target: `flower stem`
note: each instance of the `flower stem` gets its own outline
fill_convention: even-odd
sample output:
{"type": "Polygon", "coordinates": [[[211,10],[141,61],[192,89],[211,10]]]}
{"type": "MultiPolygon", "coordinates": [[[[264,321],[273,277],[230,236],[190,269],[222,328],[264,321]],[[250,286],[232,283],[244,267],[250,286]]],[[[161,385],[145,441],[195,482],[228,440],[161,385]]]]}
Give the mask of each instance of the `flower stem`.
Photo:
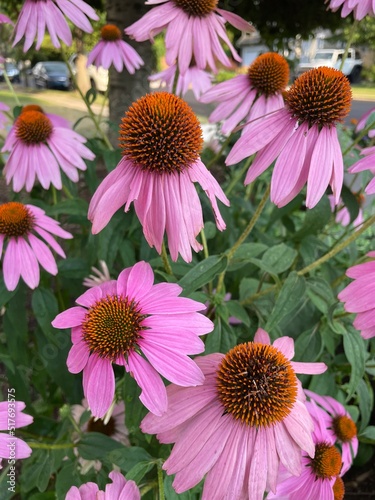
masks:
{"type": "Polygon", "coordinates": [[[165,271],[170,275],[173,275],[173,272],[170,264],[169,261],[165,245],[164,240],[162,244],[161,255],[165,271]]]}
{"type": "Polygon", "coordinates": [[[328,252],[319,259],[302,269],[303,270],[298,271],[298,275],[301,276],[306,274],[330,259],[353,242],[365,231],[373,224],[375,223],[375,214],[367,220],[367,221],[363,223],[361,227],[357,227],[353,234],[347,238],[341,243],[335,246],[328,252]]]}
{"type": "Polygon", "coordinates": [[[162,462],[161,460],[158,460],[157,465],[158,482],[159,492],[159,500],[165,500],[164,487],[163,479],[162,462]]]}
{"type": "Polygon", "coordinates": [[[174,79],[172,87],[172,93],[176,95],[179,75],[179,68],[177,63],[176,65],[176,69],[174,77],[174,79]]]}
{"type": "Polygon", "coordinates": [[[11,82],[10,81],[8,76],[6,72],[5,63],[4,65],[4,69],[3,76],[4,74],[4,79],[15,101],[18,106],[21,106],[21,104],[17,95],[11,82]]]}
{"type": "Polygon", "coordinates": [[[77,83],[76,75],[74,74],[72,69],[67,58],[64,50],[62,48],[61,52],[64,60],[68,67],[69,72],[73,83],[75,88],[76,88],[87,108],[89,115],[93,122],[97,131],[110,151],[114,149],[107,136],[105,132],[100,128],[100,123],[92,109],[90,104],[80,88],[77,83]]]}
{"type": "MultiPolygon", "coordinates": [[[[270,183],[266,189],[262,198],[253,216],[249,222],[247,226],[241,235],[232,247],[226,253],[227,258],[229,263],[237,250],[250,234],[261,214],[268,200],[270,192],[270,183]]],[[[224,270],[219,276],[217,288],[217,293],[220,293],[222,291],[225,274],[224,270]]]]}
{"type": "Polygon", "coordinates": [[[33,449],[44,449],[53,450],[64,449],[73,448],[77,446],[77,444],[75,443],[62,443],[50,444],[38,442],[28,442],[28,445],[33,449]]]}
{"type": "Polygon", "coordinates": [[[237,173],[233,178],[225,191],[226,196],[228,197],[231,192],[236,185],[238,181],[240,181],[244,174],[248,169],[253,159],[253,156],[250,156],[246,161],[242,168],[237,173]]]}

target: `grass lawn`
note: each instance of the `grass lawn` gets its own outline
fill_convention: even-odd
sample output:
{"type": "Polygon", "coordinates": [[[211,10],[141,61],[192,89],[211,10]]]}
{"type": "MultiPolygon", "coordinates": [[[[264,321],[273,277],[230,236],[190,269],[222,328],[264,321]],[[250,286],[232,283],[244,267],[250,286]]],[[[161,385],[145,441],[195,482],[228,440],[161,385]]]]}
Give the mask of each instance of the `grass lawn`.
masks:
{"type": "Polygon", "coordinates": [[[353,98],[355,99],[362,100],[374,100],[375,102],[375,87],[367,87],[363,85],[358,85],[354,84],[356,85],[352,85],[353,98]]]}

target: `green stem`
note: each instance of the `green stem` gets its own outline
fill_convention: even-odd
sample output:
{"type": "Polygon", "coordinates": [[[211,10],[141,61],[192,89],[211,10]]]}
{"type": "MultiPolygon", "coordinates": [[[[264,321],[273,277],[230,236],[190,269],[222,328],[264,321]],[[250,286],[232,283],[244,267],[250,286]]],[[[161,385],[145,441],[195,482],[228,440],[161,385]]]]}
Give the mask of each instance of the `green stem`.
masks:
{"type": "Polygon", "coordinates": [[[210,160],[206,166],[209,171],[210,169],[221,157],[225,148],[226,148],[230,141],[232,137],[232,134],[230,134],[225,140],[222,145],[218,153],[210,160]]]}
{"type": "Polygon", "coordinates": [[[165,271],[170,275],[173,275],[173,272],[170,264],[169,261],[165,245],[164,241],[163,240],[161,255],[165,271]]]}
{"type": "Polygon", "coordinates": [[[87,108],[89,115],[93,122],[97,131],[110,151],[114,149],[107,136],[105,132],[101,129],[99,120],[97,118],[90,105],[90,104],[80,88],[77,83],[76,75],[74,74],[66,56],[64,49],[61,50],[62,56],[68,67],[69,72],[73,83],[75,88],[76,88],[87,108]]]}
{"type": "Polygon", "coordinates": [[[12,85],[6,72],[6,69],[4,64],[4,69],[3,76],[4,74],[4,79],[11,93],[14,98],[17,105],[20,106],[21,106],[21,104],[17,95],[12,85]]]}
{"type": "Polygon", "coordinates": [[[158,484],[159,492],[159,500],[165,500],[164,488],[163,477],[162,462],[160,459],[157,463],[158,484]]]}
{"type": "Polygon", "coordinates": [[[179,68],[177,63],[173,84],[172,89],[172,94],[174,94],[176,95],[178,81],[179,75],[179,68]]]}
{"type": "Polygon", "coordinates": [[[33,449],[46,449],[51,450],[66,449],[73,448],[77,446],[77,443],[67,443],[55,444],[51,444],[36,442],[28,442],[27,444],[33,449]]]}
{"type": "Polygon", "coordinates": [[[349,50],[352,44],[356,31],[358,25],[358,21],[354,19],[349,35],[346,46],[339,69],[341,71],[342,71],[345,61],[348,55],[349,50]]]}
{"type": "Polygon", "coordinates": [[[57,193],[56,189],[52,184],[51,188],[52,196],[53,205],[56,205],[57,203],[57,193]]]}
{"type": "Polygon", "coordinates": [[[200,233],[203,247],[204,257],[207,258],[209,257],[209,253],[207,244],[207,240],[205,234],[204,229],[203,227],[200,233]]]}
{"type": "Polygon", "coordinates": [[[73,195],[70,192],[68,188],[67,188],[64,184],[62,188],[64,192],[68,199],[74,199],[73,195]]]}
{"type": "Polygon", "coordinates": [[[105,106],[108,99],[109,93],[109,81],[103,98],[103,102],[100,111],[99,116],[98,118],[100,124],[100,120],[101,121],[105,106]]]}
{"type": "MultiPolygon", "coordinates": [[[[229,263],[237,250],[247,238],[250,234],[261,214],[268,200],[270,192],[270,185],[268,185],[258,206],[253,216],[249,222],[247,226],[241,235],[229,251],[225,252],[229,263]]],[[[225,274],[224,270],[219,276],[217,288],[217,293],[220,293],[222,291],[224,280],[225,274]]]]}
{"type": "Polygon", "coordinates": [[[249,168],[254,156],[250,156],[246,161],[242,168],[237,173],[233,178],[225,191],[226,196],[228,197],[233,189],[236,185],[238,181],[240,181],[244,174],[248,169],[249,168]]]}
{"type": "MultiPolygon", "coordinates": [[[[320,258],[296,273],[300,276],[303,276],[330,259],[340,252],[353,242],[375,222],[375,215],[364,222],[361,227],[356,229],[353,234],[346,239],[341,243],[339,245],[335,245],[332,249],[320,258]]],[[[264,296],[275,291],[277,287],[273,285],[268,288],[253,295],[242,301],[241,300],[241,305],[247,305],[264,296]]]]}

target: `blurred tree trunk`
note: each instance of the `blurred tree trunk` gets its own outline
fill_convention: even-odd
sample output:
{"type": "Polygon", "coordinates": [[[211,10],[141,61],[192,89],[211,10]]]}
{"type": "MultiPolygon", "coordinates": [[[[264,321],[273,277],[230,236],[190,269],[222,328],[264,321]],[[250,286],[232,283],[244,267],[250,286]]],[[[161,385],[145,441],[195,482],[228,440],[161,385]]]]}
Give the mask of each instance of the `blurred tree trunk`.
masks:
{"type": "MultiPolygon", "coordinates": [[[[112,67],[109,74],[110,81],[109,92],[109,104],[110,120],[113,125],[110,129],[110,139],[114,146],[118,146],[118,126],[125,112],[134,101],[149,91],[149,84],[147,78],[151,73],[154,66],[154,59],[150,42],[135,42],[124,34],[124,40],[135,48],[146,64],[133,75],[129,74],[126,69],[120,74],[112,67]]],[[[144,5],[144,0],[106,0],[107,23],[116,25],[122,30],[141,18],[150,8],[144,5]]]]}

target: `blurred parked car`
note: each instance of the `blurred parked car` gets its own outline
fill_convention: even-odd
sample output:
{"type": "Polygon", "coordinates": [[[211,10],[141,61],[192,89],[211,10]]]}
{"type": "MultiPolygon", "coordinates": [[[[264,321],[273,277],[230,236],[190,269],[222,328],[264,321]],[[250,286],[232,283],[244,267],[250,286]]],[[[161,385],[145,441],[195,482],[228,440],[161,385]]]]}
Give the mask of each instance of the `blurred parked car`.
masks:
{"type": "Polygon", "coordinates": [[[32,74],[35,80],[35,84],[37,87],[53,89],[61,89],[68,90],[71,88],[71,84],[68,66],[65,62],[57,61],[46,61],[37,63],[32,70],[32,74]]]}
{"type": "Polygon", "coordinates": [[[16,65],[14,63],[10,62],[5,62],[1,65],[0,70],[0,81],[4,81],[4,69],[10,81],[16,83],[20,83],[20,72],[16,65]]]}
{"type": "MultiPolygon", "coordinates": [[[[100,92],[106,92],[108,85],[108,70],[101,67],[97,68],[94,64],[87,67],[88,76],[90,80],[91,87],[100,92]]],[[[73,54],[69,59],[69,63],[71,67],[74,74],[76,74],[76,61],[79,54],[73,54]]]]}

